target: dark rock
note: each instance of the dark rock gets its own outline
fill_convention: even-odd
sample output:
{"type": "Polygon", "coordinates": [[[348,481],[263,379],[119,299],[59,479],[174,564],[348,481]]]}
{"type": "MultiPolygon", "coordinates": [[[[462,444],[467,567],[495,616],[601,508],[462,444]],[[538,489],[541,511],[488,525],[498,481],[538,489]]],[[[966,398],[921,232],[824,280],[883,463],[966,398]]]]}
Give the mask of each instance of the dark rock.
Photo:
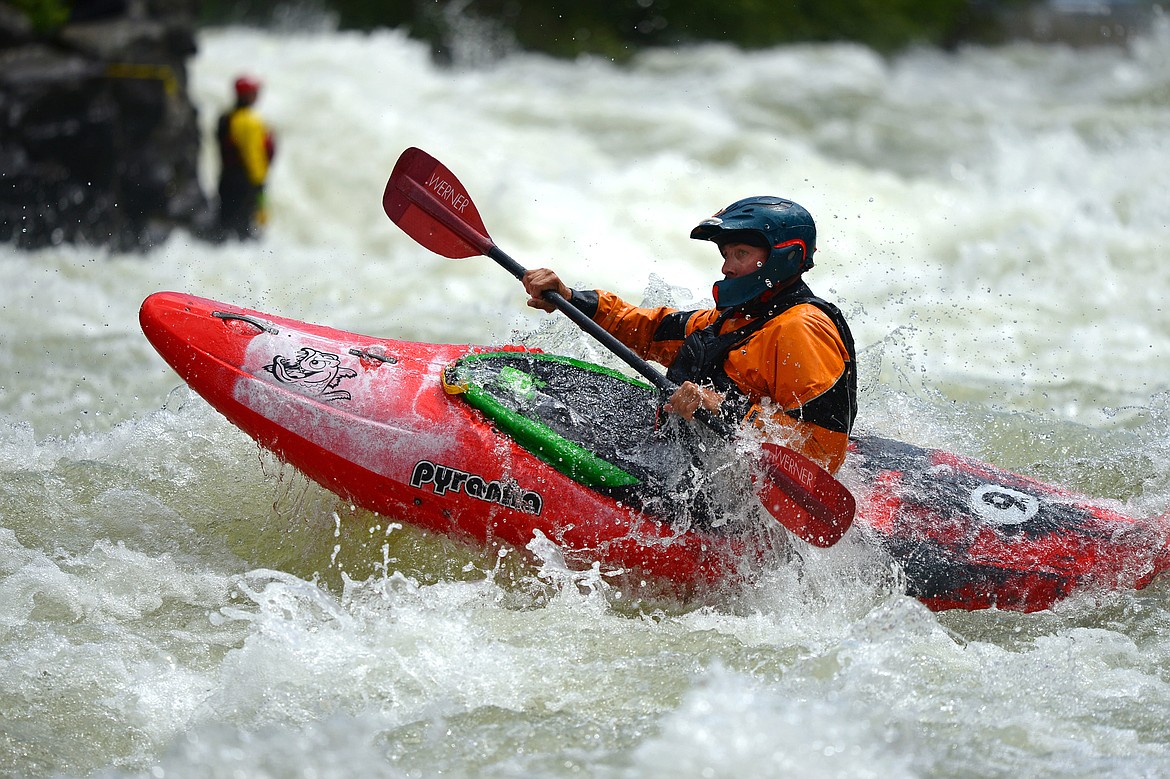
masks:
{"type": "Polygon", "coordinates": [[[142,2],[79,2],[70,22],[52,34],[38,36],[15,20],[21,15],[0,0],[0,240],[30,249],[67,242],[83,242],[121,250],[149,248],[176,227],[205,223],[208,203],[198,184],[197,165],[200,138],[197,113],[187,94],[186,60],[195,52],[194,13],[197,0],[169,0],[154,9],[142,2]]]}
{"type": "Polygon", "coordinates": [[[0,2],[0,48],[6,48],[33,42],[35,36],[32,23],[25,15],[6,3],[0,2]]]}

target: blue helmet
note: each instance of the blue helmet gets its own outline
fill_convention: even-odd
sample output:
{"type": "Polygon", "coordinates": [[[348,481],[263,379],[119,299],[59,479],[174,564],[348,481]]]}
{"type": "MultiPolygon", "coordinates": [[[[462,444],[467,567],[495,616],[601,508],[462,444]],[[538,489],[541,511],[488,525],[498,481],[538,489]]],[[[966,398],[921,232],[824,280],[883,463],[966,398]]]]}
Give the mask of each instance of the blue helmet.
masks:
{"type": "Polygon", "coordinates": [[[739,200],[704,220],[691,231],[690,237],[699,240],[710,240],[719,245],[734,241],[758,245],[769,249],[769,256],[759,271],[743,277],[718,281],[714,284],[713,294],[718,308],[727,308],[744,304],[762,295],[777,284],[813,267],[812,255],[815,251],[816,231],[812,216],[805,208],[789,200],[768,196],[756,196],[739,200]]]}

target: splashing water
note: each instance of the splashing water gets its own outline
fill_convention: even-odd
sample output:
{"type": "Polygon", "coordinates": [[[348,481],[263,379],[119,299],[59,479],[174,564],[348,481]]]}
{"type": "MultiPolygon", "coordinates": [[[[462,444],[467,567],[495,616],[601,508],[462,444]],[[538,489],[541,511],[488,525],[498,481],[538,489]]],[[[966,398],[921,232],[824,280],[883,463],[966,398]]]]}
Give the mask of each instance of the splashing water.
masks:
{"type": "MultiPolygon", "coordinates": [[[[0,250],[0,668],[0,774],[30,777],[402,776],[1160,776],[1170,770],[1169,614],[1164,587],[1071,601],[1046,614],[934,614],[902,594],[898,573],[857,539],[800,554],[751,585],[695,603],[620,592],[607,569],[569,570],[546,538],[523,550],[478,549],[411,529],[408,517],[373,517],[287,471],[185,389],[138,332],[136,308],[150,291],[172,288],[358,332],[418,340],[491,343],[519,340],[599,362],[607,358],[567,323],[528,312],[516,282],[486,261],[430,257],[381,214],[380,194],[398,153],[415,144],[444,160],[470,190],[495,241],[525,265],[556,267],[570,284],[607,287],[634,301],[706,301],[719,266],[710,245],[686,238],[692,225],[744,194],[783,194],[810,208],[820,228],[812,288],[843,306],[861,346],[862,430],[968,454],[1072,489],[1117,500],[1134,516],[1164,512],[1170,503],[1167,397],[1170,183],[1170,37],[1164,25],[1126,49],[1078,50],[1027,45],[881,57],[856,46],[801,46],[751,52],[718,45],[645,53],[623,68],[589,57],[569,63],[520,54],[478,69],[441,70],[403,33],[205,31],[190,79],[208,140],[237,70],[258,73],[266,85],[258,107],[277,130],[280,151],[268,189],[271,223],[262,242],[209,247],[177,235],[150,256],[110,255],[72,246],[23,255],[0,250]]],[[[214,149],[204,144],[204,188],[213,190],[214,149]]]]}

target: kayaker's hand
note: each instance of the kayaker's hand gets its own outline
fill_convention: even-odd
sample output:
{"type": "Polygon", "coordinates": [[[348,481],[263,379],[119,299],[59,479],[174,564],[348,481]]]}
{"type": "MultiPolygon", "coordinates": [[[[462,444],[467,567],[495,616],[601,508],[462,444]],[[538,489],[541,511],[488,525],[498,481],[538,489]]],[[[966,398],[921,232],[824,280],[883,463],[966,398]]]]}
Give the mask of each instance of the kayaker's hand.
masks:
{"type": "Polygon", "coordinates": [[[702,387],[690,381],[686,381],[675,391],[665,405],[665,409],[669,412],[678,414],[688,420],[692,420],[696,411],[701,407],[712,413],[717,413],[723,400],[723,395],[710,388],[702,387]]]}
{"type": "Polygon", "coordinates": [[[554,271],[544,268],[527,270],[522,279],[525,289],[530,296],[527,306],[549,312],[556,311],[556,306],[546,300],[542,296],[545,291],[552,290],[558,293],[567,300],[571,297],[572,291],[559,278],[554,271]]]}

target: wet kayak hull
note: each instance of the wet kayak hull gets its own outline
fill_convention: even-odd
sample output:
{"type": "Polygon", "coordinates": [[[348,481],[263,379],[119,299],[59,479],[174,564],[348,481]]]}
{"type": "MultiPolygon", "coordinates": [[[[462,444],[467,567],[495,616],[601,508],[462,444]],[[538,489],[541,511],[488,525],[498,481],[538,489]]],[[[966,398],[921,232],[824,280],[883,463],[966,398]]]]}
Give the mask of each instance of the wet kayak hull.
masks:
{"type": "MultiPolygon", "coordinates": [[[[408,342],[354,334],[181,293],[159,292],[144,301],[139,318],[146,337],[184,381],[243,432],[329,490],[380,515],[473,542],[524,547],[542,535],[559,546],[569,563],[669,581],[682,588],[725,583],[777,560],[777,550],[789,542],[778,525],[739,534],[678,528],[583,486],[537,458],[495,428],[476,409],[443,391],[440,373],[455,360],[487,347],[408,342]]],[[[1165,520],[1129,518],[1112,506],[948,453],[884,439],[856,438],[843,477],[859,499],[855,529],[902,566],[909,592],[934,609],[998,607],[1026,611],[1043,609],[1076,592],[1143,587],[1170,564],[1165,520]]]]}

